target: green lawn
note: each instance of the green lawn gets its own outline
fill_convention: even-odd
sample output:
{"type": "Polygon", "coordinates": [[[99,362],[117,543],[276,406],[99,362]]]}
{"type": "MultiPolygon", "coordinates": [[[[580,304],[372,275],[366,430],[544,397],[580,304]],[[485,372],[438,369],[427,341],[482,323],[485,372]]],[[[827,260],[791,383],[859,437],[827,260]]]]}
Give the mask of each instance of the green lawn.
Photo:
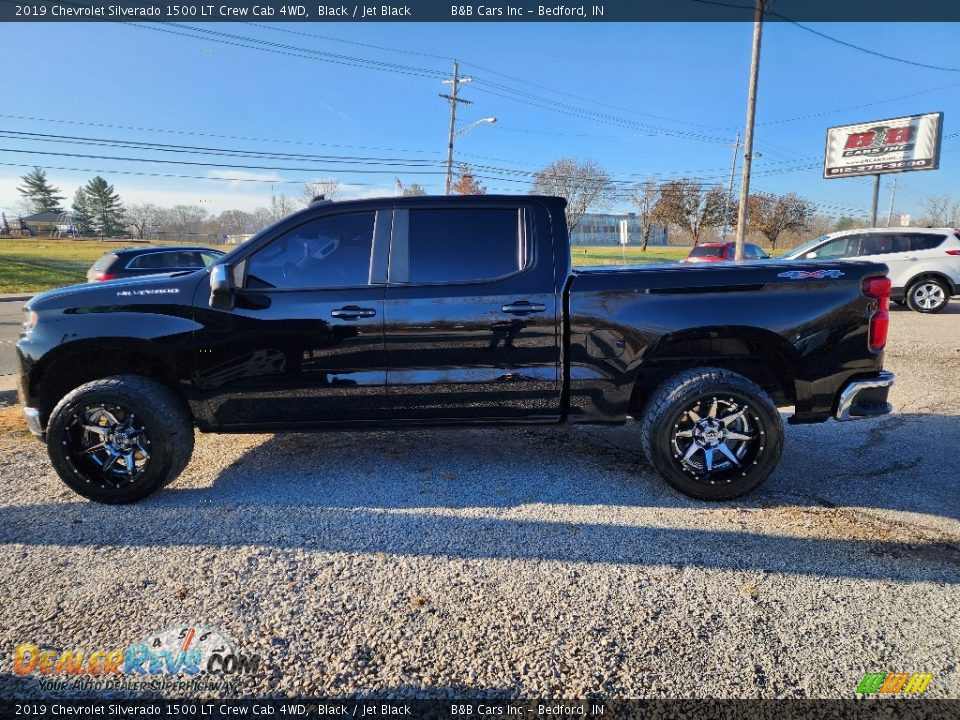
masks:
{"type": "Polygon", "coordinates": [[[67,285],[84,282],[87,270],[104,252],[130,246],[162,244],[167,245],[172,243],[134,243],[44,239],[16,239],[0,238],[0,293],[38,292],[67,285]]]}
{"type": "Polygon", "coordinates": [[[677,262],[688,255],[690,251],[690,247],[658,246],[651,246],[643,253],[638,246],[628,246],[624,248],[617,246],[572,246],[571,253],[573,265],[595,265],[622,264],[625,258],[627,264],[653,264],[677,262]]]}
{"type": "MultiPolygon", "coordinates": [[[[0,293],[37,292],[85,281],[85,274],[94,261],[107,251],[129,246],[135,243],[41,239],[0,239],[0,293]]],[[[621,264],[625,257],[628,264],[643,264],[676,262],[688,254],[690,248],[652,246],[644,253],[637,247],[628,247],[623,250],[619,247],[575,246],[572,250],[573,265],[621,264]]]]}

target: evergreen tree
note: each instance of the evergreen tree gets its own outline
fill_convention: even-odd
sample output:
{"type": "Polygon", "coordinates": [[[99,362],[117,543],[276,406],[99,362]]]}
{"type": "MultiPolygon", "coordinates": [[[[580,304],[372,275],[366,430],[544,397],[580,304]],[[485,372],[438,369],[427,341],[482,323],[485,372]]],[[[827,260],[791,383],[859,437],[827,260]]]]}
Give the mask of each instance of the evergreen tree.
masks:
{"type": "Polygon", "coordinates": [[[94,223],[86,193],[83,187],[79,187],[76,191],[74,195],[72,207],[73,223],[79,235],[89,235],[94,223]]]}
{"type": "Polygon", "coordinates": [[[87,206],[91,219],[91,229],[98,235],[102,237],[110,237],[118,234],[125,228],[124,212],[119,196],[111,185],[102,177],[97,176],[90,180],[83,189],[87,206]]]}
{"type": "Polygon", "coordinates": [[[21,177],[23,184],[17,188],[19,193],[23,196],[30,207],[31,213],[38,213],[48,211],[61,212],[61,207],[60,203],[66,198],[59,194],[60,190],[49,183],[45,171],[36,166],[32,171],[21,177]]]}

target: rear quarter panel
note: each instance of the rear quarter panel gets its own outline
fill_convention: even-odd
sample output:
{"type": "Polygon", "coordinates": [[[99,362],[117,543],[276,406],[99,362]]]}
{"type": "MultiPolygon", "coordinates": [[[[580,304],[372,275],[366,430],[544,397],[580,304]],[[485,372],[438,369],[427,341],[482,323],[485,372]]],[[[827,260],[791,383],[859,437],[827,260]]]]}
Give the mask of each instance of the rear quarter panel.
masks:
{"type": "Polygon", "coordinates": [[[778,263],[756,262],[586,270],[574,272],[568,300],[569,418],[572,422],[622,421],[631,409],[631,396],[645,373],[672,374],[690,366],[751,362],[771,372],[782,390],[779,404],[796,404],[797,421],[815,421],[829,416],[838,390],[851,377],[873,373],[882,368],[882,354],[868,348],[868,319],[878,304],[860,292],[863,277],[885,274],[885,266],[874,263],[778,263]],[[837,279],[809,277],[795,280],[781,274],[796,271],[836,270],[844,274],[837,279]]]}

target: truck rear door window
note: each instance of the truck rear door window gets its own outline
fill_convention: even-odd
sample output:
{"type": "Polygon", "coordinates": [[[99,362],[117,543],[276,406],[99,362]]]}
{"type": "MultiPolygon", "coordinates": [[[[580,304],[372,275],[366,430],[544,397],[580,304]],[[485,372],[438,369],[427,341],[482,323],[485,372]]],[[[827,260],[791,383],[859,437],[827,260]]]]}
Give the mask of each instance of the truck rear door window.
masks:
{"type": "Polygon", "coordinates": [[[409,239],[410,283],[466,282],[491,280],[513,274],[526,267],[528,260],[523,234],[522,211],[516,208],[473,208],[411,210],[409,214],[409,239]]]}

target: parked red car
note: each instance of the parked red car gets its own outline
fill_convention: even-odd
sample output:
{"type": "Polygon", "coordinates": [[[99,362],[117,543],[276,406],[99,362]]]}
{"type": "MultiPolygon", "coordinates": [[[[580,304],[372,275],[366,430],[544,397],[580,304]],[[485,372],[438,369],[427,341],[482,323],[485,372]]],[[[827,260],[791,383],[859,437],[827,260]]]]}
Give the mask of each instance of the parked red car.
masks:
{"type": "MultiPolygon", "coordinates": [[[[705,243],[694,247],[686,258],[681,261],[687,263],[734,261],[735,247],[735,242],[725,242],[723,243],[705,243]]],[[[760,247],[749,243],[744,243],[744,260],[766,259],[772,257],[760,247]]]]}

